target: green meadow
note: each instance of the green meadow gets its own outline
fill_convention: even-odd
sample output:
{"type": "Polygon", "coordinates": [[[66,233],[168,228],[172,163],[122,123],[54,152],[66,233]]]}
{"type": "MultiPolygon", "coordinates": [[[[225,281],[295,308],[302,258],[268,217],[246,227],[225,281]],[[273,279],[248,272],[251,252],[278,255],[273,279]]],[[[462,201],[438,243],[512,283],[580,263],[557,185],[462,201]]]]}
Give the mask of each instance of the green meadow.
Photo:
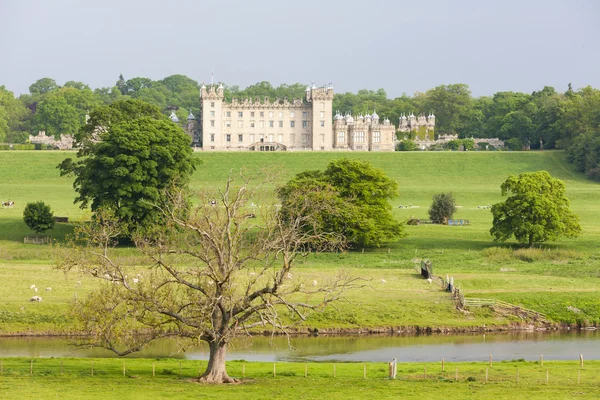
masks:
{"type": "Polygon", "coordinates": [[[170,399],[235,399],[244,398],[267,399],[320,399],[327,398],[360,399],[390,399],[394,398],[413,399],[457,399],[474,398],[515,399],[565,399],[569,398],[596,399],[600,385],[600,361],[588,361],[581,368],[578,361],[531,362],[517,361],[496,362],[491,366],[487,363],[445,363],[443,371],[440,363],[398,363],[396,379],[388,379],[388,365],[384,363],[267,363],[236,361],[227,362],[230,375],[244,380],[239,385],[207,385],[195,383],[194,379],[206,366],[206,361],[163,359],[53,359],[1,358],[0,388],[3,398],[36,399],[58,398],[63,399],[144,399],[153,398],[170,399]]]}
{"type": "MultiPolygon", "coordinates": [[[[278,173],[276,181],[262,193],[265,202],[273,200],[273,189],[297,173],[309,169],[323,169],[330,160],[344,156],[366,160],[381,168],[399,184],[399,196],[391,204],[397,219],[425,218],[434,193],[452,191],[460,207],[454,218],[469,220],[471,225],[461,226],[406,226],[407,237],[381,248],[312,255],[298,263],[294,279],[323,280],[342,268],[367,279],[367,287],[347,293],[347,301],[324,312],[312,315],[302,328],[367,330],[373,328],[410,326],[459,328],[501,326],[524,322],[518,316],[497,313],[487,308],[457,310],[449,295],[436,284],[429,285],[414,270],[414,263],[426,258],[433,261],[434,274],[441,277],[452,276],[467,296],[497,299],[545,313],[552,322],[579,325],[600,325],[600,186],[574,171],[562,152],[403,152],[379,154],[373,153],[195,153],[200,162],[190,184],[193,189],[222,185],[229,173],[244,168],[252,172],[265,166],[278,173]],[[583,233],[579,238],[558,240],[534,249],[518,249],[514,242],[504,244],[494,243],[489,233],[492,221],[490,210],[477,207],[501,201],[500,184],[511,174],[543,170],[565,182],[573,211],[580,217],[583,233]]],[[[23,209],[28,202],[41,200],[50,205],[55,215],[68,217],[75,222],[89,217],[90,213],[73,204],[72,177],[60,177],[56,167],[65,157],[75,157],[75,152],[1,151],[0,156],[0,199],[16,201],[13,209],[0,209],[0,333],[63,333],[72,330],[73,322],[69,316],[69,303],[77,296],[85,296],[96,284],[85,277],[54,271],[51,246],[23,244],[23,236],[30,234],[22,219],[23,209]],[[32,283],[38,286],[43,303],[30,303],[32,283]]],[[[72,224],[59,224],[47,234],[60,241],[72,230],[72,224]]],[[[139,257],[134,249],[124,248],[120,250],[124,261],[135,264],[139,257]]]]}

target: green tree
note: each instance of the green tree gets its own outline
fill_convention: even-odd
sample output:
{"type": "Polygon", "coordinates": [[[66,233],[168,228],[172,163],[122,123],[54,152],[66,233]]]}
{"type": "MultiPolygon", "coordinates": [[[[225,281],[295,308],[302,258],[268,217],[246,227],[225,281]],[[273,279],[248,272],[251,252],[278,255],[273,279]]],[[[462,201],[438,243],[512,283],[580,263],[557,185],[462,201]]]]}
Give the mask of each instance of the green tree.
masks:
{"type": "Polygon", "coordinates": [[[438,223],[446,223],[453,215],[456,210],[456,205],[455,200],[452,193],[440,193],[433,196],[432,200],[432,204],[428,212],[431,220],[438,223]]]}
{"type": "Polygon", "coordinates": [[[164,202],[162,191],[172,185],[183,187],[187,184],[194,169],[189,137],[154,106],[136,100],[116,101],[109,106],[100,107],[91,114],[86,128],[82,130],[78,140],[82,147],[78,154],[79,160],[74,162],[70,158],[63,161],[59,166],[62,175],[75,174],[74,187],[78,194],[75,200],[84,209],[89,203],[93,212],[103,208],[112,210],[119,219],[132,231],[137,227],[144,227],[160,222],[161,216],[156,207],[164,202]]]}
{"type": "Polygon", "coordinates": [[[49,206],[40,201],[33,203],[28,203],[24,209],[23,216],[24,221],[29,228],[38,234],[39,234],[54,227],[55,221],[54,216],[49,206]]]}
{"type": "Polygon", "coordinates": [[[296,199],[303,197],[306,188],[318,188],[323,202],[328,204],[327,211],[315,218],[323,226],[315,226],[311,229],[340,233],[351,247],[377,246],[396,240],[405,235],[402,225],[394,220],[391,213],[391,207],[388,201],[396,196],[398,187],[397,183],[386,176],[383,170],[373,167],[369,162],[344,158],[329,163],[325,171],[309,171],[299,174],[284,186],[278,189],[278,195],[282,203],[282,211],[289,214],[294,211],[296,199]]]}
{"type": "Polygon", "coordinates": [[[508,149],[514,151],[518,151],[523,149],[523,143],[521,139],[514,137],[509,139],[505,142],[508,149]]]}
{"type": "Polygon", "coordinates": [[[554,240],[563,236],[568,237],[577,237],[581,231],[578,218],[570,209],[570,204],[565,195],[565,185],[561,180],[553,178],[546,170],[528,173],[523,173],[518,176],[511,175],[501,186],[502,196],[508,196],[506,201],[492,205],[493,225],[490,231],[495,240],[505,241],[513,236],[521,243],[526,243],[531,247],[536,243],[554,240]]]}
{"type": "Polygon", "coordinates": [[[442,85],[427,91],[424,106],[426,109],[421,112],[433,111],[436,116],[436,134],[462,134],[467,126],[472,106],[470,88],[465,84],[452,84],[450,85],[442,85]]]}
{"type": "Polygon", "coordinates": [[[51,91],[59,88],[55,80],[50,78],[43,78],[38,80],[29,87],[29,90],[32,95],[39,95],[47,93],[51,91]]]}

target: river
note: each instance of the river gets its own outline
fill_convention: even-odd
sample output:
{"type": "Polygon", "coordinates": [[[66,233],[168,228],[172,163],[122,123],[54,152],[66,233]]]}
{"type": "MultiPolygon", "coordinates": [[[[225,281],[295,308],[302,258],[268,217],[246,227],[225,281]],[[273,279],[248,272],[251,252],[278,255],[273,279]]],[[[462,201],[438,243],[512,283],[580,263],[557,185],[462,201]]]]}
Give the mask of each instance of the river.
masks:
{"type": "MultiPolygon", "coordinates": [[[[537,360],[542,353],[545,360],[577,360],[582,353],[585,359],[600,359],[600,331],[562,332],[518,332],[483,334],[405,336],[401,335],[307,336],[291,337],[291,349],[285,337],[278,336],[273,339],[261,336],[236,340],[230,347],[228,360],[270,361],[384,362],[396,358],[401,361],[438,361],[443,357],[447,361],[486,361],[491,353],[495,360],[512,360],[516,359],[537,360]]],[[[0,337],[0,357],[110,357],[115,355],[105,350],[74,347],[69,339],[52,337],[0,337]]],[[[208,359],[208,346],[189,349],[185,352],[178,352],[178,344],[169,340],[161,340],[134,356],[155,358],[170,357],[189,359],[208,359]]]]}

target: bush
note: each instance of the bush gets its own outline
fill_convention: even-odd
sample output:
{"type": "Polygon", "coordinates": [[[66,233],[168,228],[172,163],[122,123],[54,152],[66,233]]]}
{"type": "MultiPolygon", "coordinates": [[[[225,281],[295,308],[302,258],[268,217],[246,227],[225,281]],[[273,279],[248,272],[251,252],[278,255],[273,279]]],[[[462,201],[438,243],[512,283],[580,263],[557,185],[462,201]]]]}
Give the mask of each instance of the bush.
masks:
{"type": "Polygon", "coordinates": [[[35,150],[35,145],[33,144],[14,144],[13,146],[13,150],[35,150]]]}
{"type": "Polygon", "coordinates": [[[511,138],[505,142],[509,150],[515,151],[522,150],[523,146],[523,144],[521,140],[517,138],[511,138]]]}
{"type": "Polygon", "coordinates": [[[412,140],[404,140],[397,144],[396,150],[399,151],[414,151],[418,150],[418,147],[416,143],[412,140]]]}
{"type": "Polygon", "coordinates": [[[10,145],[8,144],[0,144],[0,150],[10,150],[10,145]]]}

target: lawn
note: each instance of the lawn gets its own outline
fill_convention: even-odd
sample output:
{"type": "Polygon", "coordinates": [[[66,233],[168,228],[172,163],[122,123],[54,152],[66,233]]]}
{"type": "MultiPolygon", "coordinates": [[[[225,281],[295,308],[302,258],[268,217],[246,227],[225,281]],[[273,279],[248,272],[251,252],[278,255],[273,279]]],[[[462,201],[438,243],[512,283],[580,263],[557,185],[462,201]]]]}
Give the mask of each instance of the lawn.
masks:
{"type": "MultiPolygon", "coordinates": [[[[432,194],[452,190],[460,207],[454,218],[470,220],[471,225],[459,227],[427,225],[405,227],[409,236],[382,248],[351,252],[313,255],[298,264],[298,278],[323,280],[342,267],[369,280],[368,288],[348,294],[348,301],[321,314],[314,314],[305,325],[320,328],[360,328],[414,326],[438,326],[461,327],[507,324],[515,321],[510,317],[495,315],[489,309],[472,309],[469,314],[457,311],[448,295],[435,285],[429,285],[414,272],[414,263],[427,257],[433,261],[435,274],[442,277],[451,275],[468,296],[484,298],[496,298],[546,313],[553,321],[581,325],[600,324],[600,186],[574,171],[562,152],[465,152],[333,153],[195,153],[200,162],[191,182],[192,189],[221,185],[230,172],[245,168],[252,170],[267,166],[280,172],[279,179],[264,191],[267,199],[274,197],[270,190],[304,169],[324,169],[329,160],[344,156],[368,160],[399,183],[399,197],[392,202],[394,216],[402,221],[411,217],[426,218],[432,194]],[[499,186],[508,175],[543,169],[565,182],[573,210],[581,219],[584,234],[576,239],[563,239],[533,251],[499,248],[489,234],[492,219],[489,210],[477,207],[501,201],[499,186]],[[411,203],[413,208],[397,208],[411,203]]],[[[90,215],[72,202],[75,196],[71,177],[60,177],[56,165],[66,157],[75,157],[73,152],[34,152],[2,151],[0,155],[0,199],[16,201],[14,209],[0,209],[0,329],[4,332],[63,332],[72,328],[67,307],[75,295],[82,296],[96,284],[77,275],[65,275],[52,269],[52,252],[49,246],[25,245],[21,239],[29,233],[21,218],[25,203],[42,200],[51,206],[55,214],[77,221],[90,215]],[[51,286],[53,291],[41,293],[43,303],[29,303],[32,283],[42,290],[51,286]]],[[[59,224],[48,234],[60,241],[72,230],[72,224],[59,224]]],[[[139,260],[134,249],[121,249],[123,258],[134,264],[139,260]]]]}

